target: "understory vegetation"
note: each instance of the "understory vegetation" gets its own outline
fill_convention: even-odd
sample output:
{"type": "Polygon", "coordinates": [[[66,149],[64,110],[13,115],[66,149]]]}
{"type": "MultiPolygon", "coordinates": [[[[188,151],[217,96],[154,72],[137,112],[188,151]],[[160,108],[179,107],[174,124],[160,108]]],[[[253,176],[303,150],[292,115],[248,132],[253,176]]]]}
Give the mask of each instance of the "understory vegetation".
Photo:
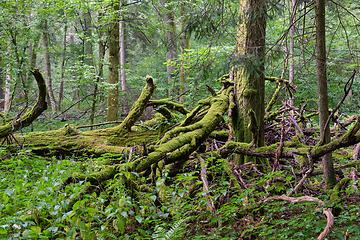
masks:
{"type": "MultiPolygon", "coordinates": [[[[175,176],[169,177],[168,172],[164,171],[161,178],[157,178],[155,183],[149,186],[155,192],[162,192],[160,207],[156,201],[160,196],[151,192],[141,194],[138,198],[134,198],[126,187],[118,184],[110,190],[98,189],[94,192],[84,193],[82,189],[92,187],[85,181],[74,184],[64,190],[60,190],[64,180],[75,172],[81,172],[88,176],[109,164],[130,161],[128,153],[121,156],[104,155],[98,158],[84,155],[67,157],[35,156],[31,151],[14,148],[10,149],[1,148],[0,175],[1,188],[0,193],[0,235],[2,239],[314,239],[323,231],[327,224],[327,220],[316,202],[290,203],[286,201],[263,201],[271,196],[289,193],[297,182],[295,177],[289,169],[258,176],[251,177],[251,166],[239,166],[243,175],[248,177],[242,180],[246,187],[243,191],[233,191],[224,167],[224,159],[209,157],[201,163],[193,161],[191,170],[185,170],[175,176]],[[206,164],[209,189],[205,190],[200,176],[202,164],[206,164]],[[70,202],[78,195],[82,195],[82,199],[69,208],[70,202]],[[164,182],[167,188],[161,191],[164,182]],[[208,206],[212,201],[214,208],[208,206]]],[[[339,201],[331,203],[329,194],[322,191],[321,183],[323,178],[319,175],[306,180],[302,191],[324,201],[326,205],[334,207],[335,223],[327,239],[356,239],[360,237],[360,212],[358,188],[358,180],[351,180],[347,188],[339,190],[339,201]]],[[[343,165],[349,162],[351,152],[344,151],[336,157],[336,165],[343,165]]],[[[359,166],[344,170],[344,176],[359,171],[359,166]]],[[[117,182],[115,178],[105,184],[110,186],[117,182]]],[[[151,179],[136,179],[143,182],[151,179]]]]}

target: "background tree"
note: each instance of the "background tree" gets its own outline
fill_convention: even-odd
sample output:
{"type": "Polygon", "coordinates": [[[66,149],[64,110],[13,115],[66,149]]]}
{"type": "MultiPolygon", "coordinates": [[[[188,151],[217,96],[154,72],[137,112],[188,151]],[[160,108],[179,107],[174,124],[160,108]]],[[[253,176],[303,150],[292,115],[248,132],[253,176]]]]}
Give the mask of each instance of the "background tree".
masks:
{"type": "MultiPolygon", "coordinates": [[[[326,30],[325,25],[325,0],[315,0],[315,10],[316,32],[316,51],[317,79],[319,103],[319,114],[320,136],[322,140],[322,144],[326,144],[330,142],[331,138],[330,133],[330,128],[329,123],[327,123],[329,116],[328,91],[327,83],[326,58],[326,41],[325,34],[326,30]]],[[[336,185],[336,177],[331,153],[324,155],[322,162],[324,170],[324,176],[326,187],[330,188],[336,185]]]]}
{"type": "Polygon", "coordinates": [[[114,121],[118,119],[118,95],[119,67],[119,20],[118,15],[120,7],[119,8],[120,1],[112,1],[112,9],[115,14],[114,20],[113,18],[112,23],[110,28],[109,45],[109,69],[108,82],[109,86],[108,87],[107,110],[107,121],[114,121]]]}

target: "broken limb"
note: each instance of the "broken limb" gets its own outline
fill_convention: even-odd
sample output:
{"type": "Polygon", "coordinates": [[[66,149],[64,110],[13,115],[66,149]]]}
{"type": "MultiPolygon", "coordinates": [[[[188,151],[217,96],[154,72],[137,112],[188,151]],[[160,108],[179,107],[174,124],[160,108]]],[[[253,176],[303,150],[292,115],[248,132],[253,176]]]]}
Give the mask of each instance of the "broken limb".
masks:
{"type": "Polygon", "coordinates": [[[21,129],[30,125],[43,111],[47,109],[46,96],[46,86],[45,81],[42,75],[38,69],[34,69],[34,70],[30,72],[33,74],[37,83],[39,91],[39,94],[38,99],[36,103],[31,110],[28,110],[23,116],[15,118],[15,119],[7,123],[0,126],[0,138],[3,138],[21,129]]]}
{"type": "Polygon", "coordinates": [[[151,76],[147,76],[146,79],[146,85],[142,91],[142,92],[138,99],[133,105],[128,115],[127,116],[119,126],[115,127],[115,132],[117,136],[120,136],[127,132],[128,132],[132,129],[131,128],[142,114],[144,111],[150,98],[152,95],[156,87],[151,76]]]}
{"type": "Polygon", "coordinates": [[[185,115],[189,113],[190,111],[186,109],[185,108],[183,104],[176,103],[166,99],[162,99],[160,100],[150,100],[147,105],[149,106],[158,107],[163,105],[168,109],[170,110],[179,112],[185,115]]]}

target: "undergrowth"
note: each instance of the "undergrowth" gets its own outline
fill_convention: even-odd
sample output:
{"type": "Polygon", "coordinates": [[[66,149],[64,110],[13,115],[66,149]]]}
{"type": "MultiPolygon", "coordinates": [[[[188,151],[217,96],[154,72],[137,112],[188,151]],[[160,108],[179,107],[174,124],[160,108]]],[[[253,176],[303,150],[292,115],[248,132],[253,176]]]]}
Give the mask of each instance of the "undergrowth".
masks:
{"type": "MultiPolygon", "coordinates": [[[[0,239],[314,239],[322,232],[326,225],[326,218],[315,203],[311,203],[263,202],[267,197],[287,193],[296,183],[291,175],[285,171],[280,171],[266,175],[244,179],[246,186],[242,191],[237,191],[232,188],[221,159],[207,158],[208,169],[209,191],[203,191],[203,183],[200,178],[200,164],[195,162],[191,171],[184,172],[172,177],[166,172],[151,185],[151,180],[138,175],[137,182],[147,182],[151,191],[140,193],[140,198],[134,198],[129,190],[117,182],[117,178],[95,188],[84,182],[71,185],[64,190],[60,190],[63,181],[74,172],[90,173],[101,169],[103,165],[130,160],[109,155],[98,158],[87,156],[62,158],[37,156],[26,150],[8,150],[0,147],[0,239]],[[213,201],[215,209],[209,209],[209,201],[213,201]],[[76,197],[80,201],[73,201],[76,197]]],[[[336,209],[334,225],[328,239],[360,239],[360,214],[359,198],[350,187],[341,192],[341,201],[332,206],[336,209]]],[[[313,188],[312,194],[325,202],[329,202],[329,195],[313,188]]],[[[320,178],[308,180],[307,186],[311,186],[317,181],[321,182],[320,178]]],[[[350,184],[359,184],[353,180],[350,184]]]]}

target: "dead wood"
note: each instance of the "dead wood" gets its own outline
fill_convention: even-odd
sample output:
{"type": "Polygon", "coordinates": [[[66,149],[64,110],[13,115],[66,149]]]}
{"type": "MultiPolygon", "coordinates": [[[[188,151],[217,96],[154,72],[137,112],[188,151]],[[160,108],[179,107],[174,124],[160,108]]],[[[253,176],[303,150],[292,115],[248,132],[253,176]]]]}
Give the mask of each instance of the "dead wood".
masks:
{"type": "Polygon", "coordinates": [[[30,125],[43,111],[47,109],[46,96],[46,86],[45,81],[42,75],[38,69],[35,69],[31,72],[35,78],[39,90],[39,94],[38,99],[36,103],[31,110],[26,111],[24,115],[16,117],[16,118],[9,122],[0,126],[0,138],[3,138],[21,129],[30,125]]]}

